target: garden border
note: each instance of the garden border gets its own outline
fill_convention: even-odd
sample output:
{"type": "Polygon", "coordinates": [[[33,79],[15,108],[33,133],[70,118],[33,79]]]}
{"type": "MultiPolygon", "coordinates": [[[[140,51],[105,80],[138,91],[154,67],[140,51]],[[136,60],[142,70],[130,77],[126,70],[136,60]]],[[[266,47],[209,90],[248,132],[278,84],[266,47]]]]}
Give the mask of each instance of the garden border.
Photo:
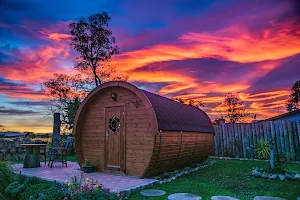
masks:
{"type": "MultiPolygon", "coordinates": [[[[241,158],[237,158],[227,157],[223,157],[209,156],[210,159],[214,159],[225,160],[234,160],[249,161],[257,161],[268,162],[271,160],[263,160],[257,159],[241,158]]],[[[300,161],[291,161],[287,163],[291,164],[299,164],[300,166],[300,161]]]]}

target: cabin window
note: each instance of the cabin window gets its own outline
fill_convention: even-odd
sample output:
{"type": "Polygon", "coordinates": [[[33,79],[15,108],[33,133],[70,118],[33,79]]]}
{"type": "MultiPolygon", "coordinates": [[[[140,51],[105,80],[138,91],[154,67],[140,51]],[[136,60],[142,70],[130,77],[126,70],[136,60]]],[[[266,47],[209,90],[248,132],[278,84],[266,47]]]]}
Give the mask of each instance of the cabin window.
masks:
{"type": "Polygon", "coordinates": [[[114,116],[112,116],[109,120],[109,130],[113,132],[114,133],[119,130],[120,126],[120,119],[118,117],[114,116]]]}

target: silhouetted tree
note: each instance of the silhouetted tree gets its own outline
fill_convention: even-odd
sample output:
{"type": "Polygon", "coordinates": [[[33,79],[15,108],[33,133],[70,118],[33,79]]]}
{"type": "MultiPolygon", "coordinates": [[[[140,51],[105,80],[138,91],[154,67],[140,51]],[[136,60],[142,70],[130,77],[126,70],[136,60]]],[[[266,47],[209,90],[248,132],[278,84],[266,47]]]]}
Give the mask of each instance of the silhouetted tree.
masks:
{"type": "Polygon", "coordinates": [[[294,83],[291,89],[291,93],[288,100],[287,101],[286,108],[288,112],[296,110],[300,108],[300,81],[298,81],[294,83]]]}
{"type": "MultiPolygon", "coordinates": [[[[62,123],[67,130],[71,130],[73,127],[73,122],[75,118],[76,112],[79,107],[81,102],[86,96],[95,86],[93,79],[89,74],[78,74],[74,75],[58,74],[54,74],[54,78],[52,78],[44,83],[45,91],[50,97],[53,105],[51,111],[60,112],[62,117],[62,123]]],[[[113,68],[109,68],[107,71],[103,71],[99,74],[100,78],[104,81],[118,80],[122,81],[126,81],[128,77],[121,74],[117,74],[113,68]]]]}
{"type": "Polygon", "coordinates": [[[241,122],[245,120],[243,119],[249,115],[246,111],[244,107],[244,103],[241,101],[237,95],[230,93],[228,93],[225,97],[224,101],[221,103],[220,104],[221,108],[223,108],[219,111],[222,113],[221,116],[223,119],[223,115],[224,113],[224,117],[227,122],[232,123],[241,122]]]}
{"type": "Polygon", "coordinates": [[[70,130],[73,126],[73,122],[75,118],[76,112],[80,104],[83,99],[87,95],[89,91],[93,89],[94,87],[93,81],[89,78],[84,78],[79,74],[73,76],[69,76],[64,74],[54,74],[54,78],[53,78],[45,82],[44,83],[46,95],[47,94],[50,96],[54,106],[53,109],[60,112],[62,117],[62,123],[66,128],[70,130]]]}
{"type": "Polygon", "coordinates": [[[87,19],[83,17],[77,22],[73,22],[69,24],[70,32],[72,36],[71,41],[72,39],[71,45],[74,49],[80,53],[80,56],[76,58],[75,68],[85,71],[88,70],[93,74],[96,87],[104,82],[99,75],[98,67],[103,67],[103,64],[111,58],[113,54],[118,54],[119,50],[115,43],[115,38],[112,34],[112,31],[108,29],[108,23],[111,18],[109,16],[105,11],[100,14],[94,14],[88,17],[87,19]]]}

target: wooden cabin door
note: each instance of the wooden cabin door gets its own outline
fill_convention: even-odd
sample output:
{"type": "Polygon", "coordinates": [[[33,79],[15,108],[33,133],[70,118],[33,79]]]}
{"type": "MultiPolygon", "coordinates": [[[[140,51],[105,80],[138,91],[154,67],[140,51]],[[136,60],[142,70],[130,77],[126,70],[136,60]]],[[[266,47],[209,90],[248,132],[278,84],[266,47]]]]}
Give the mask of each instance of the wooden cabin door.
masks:
{"type": "Polygon", "coordinates": [[[124,130],[125,132],[124,123],[125,125],[124,117],[125,113],[124,112],[124,106],[120,106],[118,107],[110,107],[106,108],[106,114],[105,121],[106,119],[105,144],[105,163],[106,169],[125,170],[125,143],[124,130]]]}

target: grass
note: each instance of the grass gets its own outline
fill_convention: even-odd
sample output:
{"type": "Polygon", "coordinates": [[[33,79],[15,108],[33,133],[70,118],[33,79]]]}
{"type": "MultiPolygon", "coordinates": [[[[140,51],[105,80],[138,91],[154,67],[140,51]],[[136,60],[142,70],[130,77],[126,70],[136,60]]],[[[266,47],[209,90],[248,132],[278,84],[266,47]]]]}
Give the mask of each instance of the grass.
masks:
{"type": "MultiPolygon", "coordinates": [[[[167,196],[173,193],[193,193],[199,195],[205,200],[209,200],[212,196],[219,195],[226,195],[241,199],[242,200],[252,200],[255,196],[259,196],[263,195],[267,196],[282,197],[287,199],[294,200],[300,196],[300,182],[292,181],[269,180],[257,178],[250,176],[251,171],[256,167],[267,167],[269,163],[258,161],[250,161],[228,160],[218,160],[215,164],[209,167],[200,170],[191,174],[179,178],[172,182],[153,187],[152,189],[160,189],[166,191],[167,194],[161,197],[151,199],[156,200],[165,200],[167,196]]],[[[290,164],[288,168],[300,172],[300,165],[290,164]]],[[[131,200],[142,199],[138,192],[128,197],[131,200]]]]}
{"type": "Polygon", "coordinates": [[[67,161],[77,162],[77,158],[75,154],[73,155],[67,155],[67,161]]]}

